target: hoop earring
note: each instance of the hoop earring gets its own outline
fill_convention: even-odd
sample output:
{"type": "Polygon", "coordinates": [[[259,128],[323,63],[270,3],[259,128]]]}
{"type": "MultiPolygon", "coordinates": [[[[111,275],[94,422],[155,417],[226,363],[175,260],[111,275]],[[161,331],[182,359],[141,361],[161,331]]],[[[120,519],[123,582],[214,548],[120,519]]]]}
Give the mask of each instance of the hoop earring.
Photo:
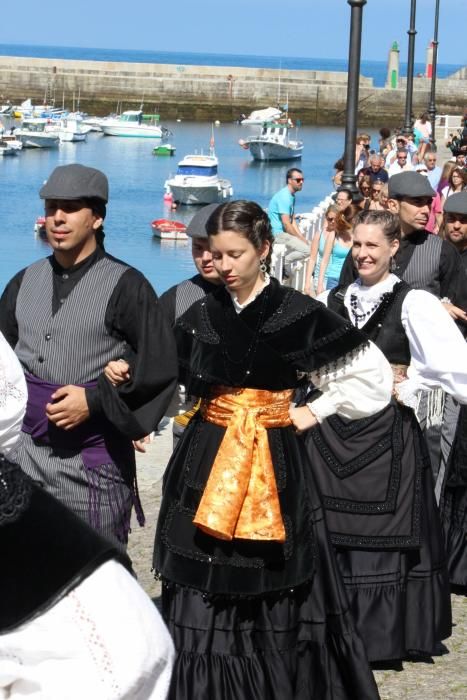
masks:
{"type": "Polygon", "coordinates": [[[264,258],[263,257],[260,261],[259,269],[261,273],[266,274],[268,270],[267,271],[267,266],[264,258]]]}

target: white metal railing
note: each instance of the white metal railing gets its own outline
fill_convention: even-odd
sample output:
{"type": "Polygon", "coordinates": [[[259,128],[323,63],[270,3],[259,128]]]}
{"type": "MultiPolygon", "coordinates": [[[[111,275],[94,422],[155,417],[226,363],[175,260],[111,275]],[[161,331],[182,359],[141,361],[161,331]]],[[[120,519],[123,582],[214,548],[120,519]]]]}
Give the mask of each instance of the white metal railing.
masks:
{"type": "MultiPolygon", "coordinates": [[[[300,261],[291,262],[288,278],[284,281],[284,266],[286,251],[286,246],[283,244],[274,244],[273,249],[271,263],[271,275],[277,278],[280,283],[285,283],[303,293],[305,287],[308,258],[300,261]]],[[[314,207],[311,212],[297,215],[297,222],[302,232],[310,243],[315,235],[319,235],[323,227],[325,213],[327,209],[334,201],[332,193],[314,207]]]]}
{"type": "Polygon", "coordinates": [[[437,115],[435,121],[435,128],[444,129],[444,139],[447,139],[450,133],[454,130],[456,131],[460,129],[462,125],[462,115],[437,115]]]}

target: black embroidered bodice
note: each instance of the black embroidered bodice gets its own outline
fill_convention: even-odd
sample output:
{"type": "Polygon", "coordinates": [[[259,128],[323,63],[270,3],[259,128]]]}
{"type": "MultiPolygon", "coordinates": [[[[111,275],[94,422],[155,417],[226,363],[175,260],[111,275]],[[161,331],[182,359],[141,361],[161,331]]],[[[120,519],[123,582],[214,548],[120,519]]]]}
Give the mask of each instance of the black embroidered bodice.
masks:
{"type": "MultiPolygon", "coordinates": [[[[379,306],[366,323],[360,329],[384,354],[390,363],[395,364],[409,365],[411,357],[408,340],[401,321],[402,304],[411,287],[402,281],[396,284],[390,292],[385,293],[379,306]]],[[[343,300],[347,289],[346,287],[337,287],[330,291],[328,299],[328,308],[332,310],[349,321],[349,316],[343,300]]]]}

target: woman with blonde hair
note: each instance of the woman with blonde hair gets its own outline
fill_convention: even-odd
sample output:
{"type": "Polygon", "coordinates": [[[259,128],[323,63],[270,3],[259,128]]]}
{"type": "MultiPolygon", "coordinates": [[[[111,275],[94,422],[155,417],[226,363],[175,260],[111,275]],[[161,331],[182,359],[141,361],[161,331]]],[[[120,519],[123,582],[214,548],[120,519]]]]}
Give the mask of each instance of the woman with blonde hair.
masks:
{"type": "Polygon", "coordinates": [[[318,281],[321,262],[327,240],[329,236],[334,234],[336,226],[336,221],[340,214],[340,208],[333,203],[327,209],[325,215],[325,223],[323,228],[320,232],[316,232],[312,239],[310,257],[307,266],[305,277],[305,283],[304,292],[314,297],[318,281]]]}
{"type": "Polygon", "coordinates": [[[318,279],[317,292],[319,294],[328,289],[335,287],[338,283],[342,267],[352,245],[351,224],[347,219],[345,212],[339,212],[336,218],[335,227],[334,231],[328,236],[325,244],[321,261],[318,279]]]}

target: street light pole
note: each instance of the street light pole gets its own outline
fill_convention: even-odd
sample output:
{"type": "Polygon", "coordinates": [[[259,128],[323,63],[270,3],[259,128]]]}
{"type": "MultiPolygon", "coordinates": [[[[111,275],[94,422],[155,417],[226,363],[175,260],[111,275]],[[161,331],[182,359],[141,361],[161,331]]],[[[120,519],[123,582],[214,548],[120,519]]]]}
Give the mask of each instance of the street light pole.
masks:
{"type": "Polygon", "coordinates": [[[413,88],[414,61],[415,45],[415,38],[416,32],[415,28],[416,6],[416,0],[411,0],[410,25],[408,32],[409,37],[408,46],[408,55],[407,70],[406,91],[405,122],[403,131],[406,135],[412,133],[412,110],[413,88]]]}
{"type": "Polygon", "coordinates": [[[357,127],[360,67],[362,24],[363,7],[368,0],[346,0],[351,8],[351,15],[349,49],[348,76],[346,118],[344,161],[344,171],[340,189],[350,190],[355,201],[362,199],[356,183],[355,166],[355,147],[357,127]]]}
{"type": "Polygon", "coordinates": [[[435,102],[436,96],[436,84],[437,62],[438,38],[439,5],[440,0],[436,0],[435,16],[434,37],[432,44],[433,48],[432,69],[431,83],[430,100],[428,108],[432,130],[431,138],[432,144],[432,149],[436,151],[435,125],[436,115],[436,106],[435,102]]]}

